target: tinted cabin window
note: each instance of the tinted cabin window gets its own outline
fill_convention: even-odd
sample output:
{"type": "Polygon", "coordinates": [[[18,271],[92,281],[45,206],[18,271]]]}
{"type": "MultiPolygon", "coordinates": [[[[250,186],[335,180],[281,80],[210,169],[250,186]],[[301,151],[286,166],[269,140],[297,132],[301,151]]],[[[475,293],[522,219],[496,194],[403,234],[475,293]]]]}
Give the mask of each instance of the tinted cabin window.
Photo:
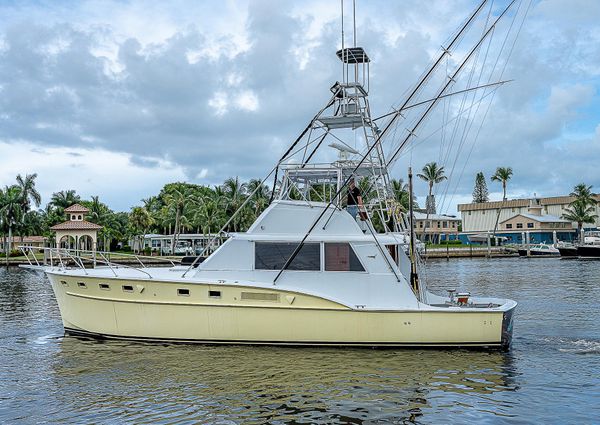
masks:
{"type": "Polygon", "coordinates": [[[349,243],[325,243],[325,271],[365,271],[354,251],[349,243]]]}
{"type": "MultiPolygon", "coordinates": [[[[282,269],[287,260],[291,256],[298,245],[297,243],[273,243],[255,242],[255,269],[270,270],[278,270],[282,269]]],[[[320,270],[320,244],[316,243],[305,243],[287,269],[292,270],[316,271],[320,270]]]]}

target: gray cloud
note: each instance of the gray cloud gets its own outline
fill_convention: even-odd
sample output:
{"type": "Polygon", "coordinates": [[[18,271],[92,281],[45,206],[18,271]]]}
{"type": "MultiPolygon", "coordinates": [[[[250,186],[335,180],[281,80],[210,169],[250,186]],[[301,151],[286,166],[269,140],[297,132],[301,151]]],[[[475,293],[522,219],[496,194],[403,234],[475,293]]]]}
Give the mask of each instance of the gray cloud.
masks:
{"type": "MultiPolygon", "coordinates": [[[[339,63],[334,53],[339,43],[339,22],[325,21],[317,34],[309,32],[321,4],[309,2],[300,17],[292,2],[252,1],[247,6],[245,26],[215,35],[204,21],[192,25],[189,18],[169,17],[174,23],[173,32],[162,41],[145,42],[146,34],[121,36],[119,29],[110,26],[110,14],[96,16],[94,24],[74,22],[75,11],[64,22],[57,16],[46,22],[38,17],[28,21],[23,15],[0,12],[12,18],[0,28],[0,140],[26,140],[42,146],[93,147],[131,154],[131,162],[148,169],[165,166],[164,160],[183,167],[191,181],[214,184],[236,173],[244,178],[263,176],[288,144],[328,97],[328,89],[339,77],[339,63]],[[114,57],[104,53],[107,43],[114,47],[114,57]],[[241,47],[239,32],[248,44],[241,47]]],[[[588,128],[596,129],[600,64],[600,42],[593,17],[598,5],[582,1],[575,13],[562,2],[548,0],[535,4],[504,75],[517,80],[499,90],[468,164],[463,164],[471,147],[467,142],[458,158],[448,194],[470,195],[474,173],[481,170],[490,176],[498,165],[512,166],[516,173],[509,188],[516,193],[562,194],[582,179],[600,189],[600,181],[592,156],[581,152],[598,153],[599,138],[588,128]],[[589,130],[582,136],[579,126],[589,130]]],[[[375,115],[387,112],[421,73],[434,52],[474,5],[464,0],[451,8],[443,2],[415,2],[377,2],[359,7],[359,40],[372,58],[372,105],[375,115]]],[[[412,165],[416,168],[440,156],[439,135],[413,149],[412,165]]],[[[440,111],[421,132],[426,135],[439,126],[440,111]]],[[[410,158],[405,156],[393,173],[402,177],[410,158]]],[[[454,152],[445,167],[452,169],[454,152]]]]}

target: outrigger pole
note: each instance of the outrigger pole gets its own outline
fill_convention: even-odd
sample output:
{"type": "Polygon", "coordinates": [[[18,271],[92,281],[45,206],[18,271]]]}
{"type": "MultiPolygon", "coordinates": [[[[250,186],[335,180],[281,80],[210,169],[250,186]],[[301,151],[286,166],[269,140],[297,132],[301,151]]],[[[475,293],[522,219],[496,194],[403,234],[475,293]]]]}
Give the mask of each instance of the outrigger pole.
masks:
{"type": "MultiPolygon", "coordinates": [[[[422,123],[432,109],[444,95],[444,93],[455,80],[458,75],[472,56],[477,50],[496,26],[501,19],[517,0],[512,0],[506,8],[502,12],[485,33],[481,37],[452,75],[448,79],[447,83],[442,87],[435,98],[431,102],[428,107],[423,113],[417,122],[409,132],[409,133],[394,152],[387,162],[386,166],[390,166],[397,157],[400,152],[412,137],[417,129],[422,123]]],[[[393,121],[397,116],[397,115],[391,120],[393,121]]]]}
{"type": "MultiPolygon", "coordinates": [[[[369,156],[375,148],[380,144],[382,139],[387,133],[395,121],[401,114],[402,108],[406,107],[410,101],[417,93],[441,61],[454,45],[464,31],[483,7],[487,0],[484,0],[467,21],[451,42],[447,48],[444,48],[442,53],[438,59],[416,86],[396,113],[383,129],[374,142],[336,192],[332,199],[336,199],[348,184],[353,175],[369,156]]],[[[495,27],[498,22],[517,0],[512,0],[490,27],[482,36],[449,80],[447,84],[442,88],[434,100],[423,114],[417,123],[386,165],[389,165],[408,141],[425,118],[437,103],[440,97],[455,79],[472,55],[483,42],[495,27]]],[[[273,280],[274,285],[281,275],[289,266],[298,254],[303,246],[306,240],[333,203],[333,201],[329,201],[328,203],[313,223],[291,255],[273,280]]]]}

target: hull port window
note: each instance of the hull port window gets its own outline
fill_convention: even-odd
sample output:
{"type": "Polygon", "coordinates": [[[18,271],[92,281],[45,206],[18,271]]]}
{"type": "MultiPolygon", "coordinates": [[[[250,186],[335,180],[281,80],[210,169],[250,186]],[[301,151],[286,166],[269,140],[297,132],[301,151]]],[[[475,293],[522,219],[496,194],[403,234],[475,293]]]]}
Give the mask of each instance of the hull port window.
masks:
{"type": "Polygon", "coordinates": [[[122,288],[123,291],[126,292],[133,292],[133,286],[129,285],[123,285],[122,288]]]}
{"type": "Polygon", "coordinates": [[[325,243],[325,271],[358,271],[363,272],[365,271],[357,256],[349,243],[325,243]]]}
{"type": "MultiPolygon", "coordinates": [[[[298,244],[296,243],[279,243],[255,242],[255,269],[260,270],[281,270],[290,256],[292,255],[298,244]]],[[[320,271],[320,243],[305,243],[302,247],[297,255],[288,267],[287,270],[320,271]]]]}
{"type": "Polygon", "coordinates": [[[104,283],[100,283],[99,285],[100,289],[105,290],[110,290],[110,286],[109,285],[104,283]]]}
{"type": "Polygon", "coordinates": [[[177,294],[180,296],[189,296],[190,294],[190,290],[188,289],[181,289],[181,288],[177,290],[177,294]]]}
{"type": "Polygon", "coordinates": [[[221,298],[221,291],[217,291],[211,290],[209,292],[209,297],[212,298],[221,298]]]}
{"type": "Polygon", "coordinates": [[[82,288],[86,289],[87,287],[87,285],[83,282],[78,282],[78,286],[81,288],[82,288]]]}
{"type": "Polygon", "coordinates": [[[66,281],[62,280],[60,282],[63,286],[68,287],[68,283],[66,281]]]}

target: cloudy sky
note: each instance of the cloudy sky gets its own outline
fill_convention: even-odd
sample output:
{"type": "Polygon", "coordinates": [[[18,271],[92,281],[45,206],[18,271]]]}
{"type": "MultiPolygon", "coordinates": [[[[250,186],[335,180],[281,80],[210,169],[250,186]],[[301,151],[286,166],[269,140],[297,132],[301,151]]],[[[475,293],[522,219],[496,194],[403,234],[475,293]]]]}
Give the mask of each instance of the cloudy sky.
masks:
{"type": "MultiPolygon", "coordinates": [[[[74,189],[85,198],[96,194],[114,210],[128,210],[172,180],[214,185],[233,175],[245,179],[263,177],[289,144],[328,98],[330,85],[341,77],[335,50],[340,47],[339,0],[282,1],[278,0],[236,1],[23,1],[0,2],[0,186],[11,184],[17,174],[38,173],[38,186],[46,203],[53,191],[74,189]]],[[[533,0],[502,78],[515,80],[494,92],[493,103],[477,137],[466,138],[458,156],[442,154],[443,134],[434,134],[435,119],[430,120],[427,140],[423,137],[392,169],[392,176],[405,178],[407,164],[419,169],[427,162],[441,160],[452,178],[437,189],[442,212],[455,213],[457,203],[470,201],[475,173],[482,170],[489,178],[497,166],[511,166],[515,174],[509,185],[509,197],[567,194],[576,183],[585,182],[600,192],[600,2],[584,0],[533,0]]],[[[372,58],[371,104],[375,115],[383,114],[399,101],[476,4],[471,0],[393,1],[358,1],[357,31],[360,43],[372,58]]],[[[487,181],[492,199],[501,197],[499,184],[487,181]]],[[[422,200],[427,188],[420,182],[416,187],[422,200]]],[[[530,0],[523,0],[524,11],[530,0]]]]}

